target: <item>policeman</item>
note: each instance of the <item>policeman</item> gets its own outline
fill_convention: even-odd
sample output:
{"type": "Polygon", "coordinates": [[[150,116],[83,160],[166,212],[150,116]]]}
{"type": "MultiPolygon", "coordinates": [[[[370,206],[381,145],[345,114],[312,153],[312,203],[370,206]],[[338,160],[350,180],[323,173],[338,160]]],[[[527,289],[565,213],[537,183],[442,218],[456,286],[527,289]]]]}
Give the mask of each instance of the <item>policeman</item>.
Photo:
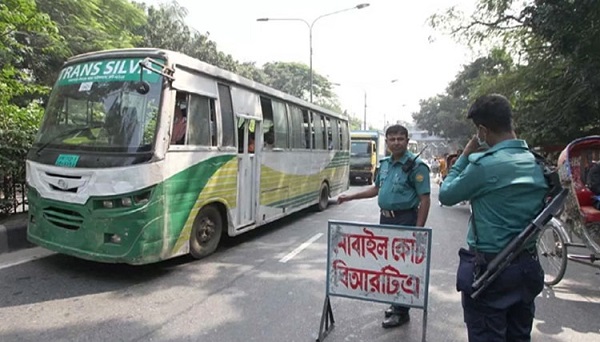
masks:
{"type": "MultiPolygon", "coordinates": [[[[477,127],[477,134],[471,139],[443,182],[438,196],[441,203],[448,206],[470,199],[472,208],[467,243],[471,252],[477,255],[483,267],[532,221],[543,207],[543,200],[548,188],[541,168],[537,164],[525,141],[517,139],[512,126],[512,111],[508,101],[504,96],[492,94],[478,98],[469,109],[468,116],[477,127]],[[484,152],[475,152],[483,148],[484,152]]],[[[533,240],[479,298],[473,300],[469,294],[472,282],[472,272],[457,272],[457,290],[461,291],[464,317],[470,342],[529,341],[534,315],[534,299],[543,289],[543,271],[537,258],[535,242],[533,240]]]]}
{"type": "MultiPolygon", "coordinates": [[[[380,209],[380,224],[400,225],[424,227],[430,207],[430,182],[429,169],[426,164],[407,149],[409,139],[407,129],[400,125],[391,125],[386,131],[386,144],[392,155],[381,160],[378,174],[374,185],[361,192],[347,195],[343,194],[338,197],[338,204],[357,199],[371,198],[377,196],[380,209]]],[[[384,328],[396,327],[410,321],[409,308],[393,304],[385,313],[385,320],[381,323],[384,328]]]]}

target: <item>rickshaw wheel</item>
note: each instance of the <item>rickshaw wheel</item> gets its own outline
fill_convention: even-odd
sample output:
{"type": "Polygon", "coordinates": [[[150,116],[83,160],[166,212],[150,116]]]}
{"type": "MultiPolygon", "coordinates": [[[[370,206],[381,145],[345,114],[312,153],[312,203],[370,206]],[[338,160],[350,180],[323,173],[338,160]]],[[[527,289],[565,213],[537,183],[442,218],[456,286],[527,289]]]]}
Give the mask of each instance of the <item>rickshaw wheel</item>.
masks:
{"type": "Polygon", "coordinates": [[[545,226],[540,233],[537,243],[537,247],[540,263],[544,272],[544,284],[550,286],[558,284],[564,276],[567,264],[567,247],[564,238],[559,230],[551,220],[545,226]]]}

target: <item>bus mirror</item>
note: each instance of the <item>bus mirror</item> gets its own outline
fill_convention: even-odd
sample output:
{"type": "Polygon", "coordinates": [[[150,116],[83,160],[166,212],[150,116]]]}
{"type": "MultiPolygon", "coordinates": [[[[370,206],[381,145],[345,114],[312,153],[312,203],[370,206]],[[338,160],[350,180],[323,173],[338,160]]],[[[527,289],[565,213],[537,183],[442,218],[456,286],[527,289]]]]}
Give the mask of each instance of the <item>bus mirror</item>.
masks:
{"type": "Polygon", "coordinates": [[[150,90],[150,86],[148,82],[142,80],[136,83],[136,87],[135,88],[138,93],[142,95],[143,95],[147,94],[150,90]]]}

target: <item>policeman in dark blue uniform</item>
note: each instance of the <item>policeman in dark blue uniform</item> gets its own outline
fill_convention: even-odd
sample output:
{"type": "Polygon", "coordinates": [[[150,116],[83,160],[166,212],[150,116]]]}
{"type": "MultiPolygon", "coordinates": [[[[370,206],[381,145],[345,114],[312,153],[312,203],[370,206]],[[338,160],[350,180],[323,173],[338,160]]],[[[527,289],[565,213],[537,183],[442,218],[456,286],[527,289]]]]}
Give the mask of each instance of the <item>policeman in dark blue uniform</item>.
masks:
{"type": "MultiPolygon", "coordinates": [[[[517,139],[512,126],[512,112],[508,100],[500,95],[487,95],[476,100],[469,110],[468,116],[477,127],[477,135],[468,143],[463,152],[449,172],[440,189],[439,200],[443,205],[453,205],[465,200],[471,200],[472,212],[467,240],[470,250],[479,255],[484,262],[489,262],[498,253],[532,221],[543,207],[543,200],[548,188],[541,169],[525,142],[517,139]],[[475,152],[483,148],[484,152],[475,152]]],[[[535,309],[534,300],[543,288],[543,271],[537,258],[535,240],[525,249],[479,298],[473,300],[468,293],[472,288],[472,272],[458,272],[457,277],[457,289],[462,292],[462,305],[470,342],[529,341],[535,309]]]]}
{"type": "MultiPolygon", "coordinates": [[[[378,196],[378,203],[381,210],[380,215],[380,224],[386,224],[424,227],[430,207],[430,178],[428,166],[407,149],[409,139],[407,129],[400,125],[392,125],[386,131],[386,144],[391,153],[390,157],[381,160],[378,174],[374,185],[361,192],[349,195],[343,194],[338,197],[338,203],[357,199],[370,198],[378,196]]],[[[409,321],[409,308],[400,306],[393,306],[385,311],[385,319],[382,323],[383,328],[389,328],[399,326],[409,321]]]]}

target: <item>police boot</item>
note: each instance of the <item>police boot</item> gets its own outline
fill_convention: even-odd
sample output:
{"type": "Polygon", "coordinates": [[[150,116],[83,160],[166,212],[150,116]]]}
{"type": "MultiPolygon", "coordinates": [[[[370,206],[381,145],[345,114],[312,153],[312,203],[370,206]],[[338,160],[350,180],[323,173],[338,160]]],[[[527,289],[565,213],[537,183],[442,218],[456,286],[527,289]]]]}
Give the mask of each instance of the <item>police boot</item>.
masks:
{"type": "Polygon", "coordinates": [[[398,313],[394,312],[382,322],[382,327],[385,328],[391,328],[400,326],[408,322],[409,322],[410,318],[409,313],[407,312],[398,313]]]}
{"type": "Polygon", "coordinates": [[[384,313],[385,318],[387,318],[394,314],[396,311],[394,307],[392,306],[391,306],[385,310],[384,313]]]}

